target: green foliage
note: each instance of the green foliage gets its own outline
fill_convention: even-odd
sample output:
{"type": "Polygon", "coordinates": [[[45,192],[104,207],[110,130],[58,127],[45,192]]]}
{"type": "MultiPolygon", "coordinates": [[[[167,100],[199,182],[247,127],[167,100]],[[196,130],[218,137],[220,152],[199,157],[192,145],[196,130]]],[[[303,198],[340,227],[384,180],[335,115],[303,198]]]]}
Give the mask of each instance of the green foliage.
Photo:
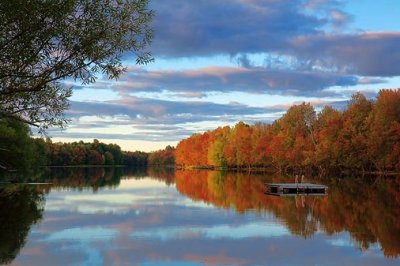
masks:
{"type": "MultiPolygon", "coordinates": [[[[95,139],[90,144],[82,141],[70,143],[52,143],[50,140],[45,142],[42,140],[45,144],[46,155],[48,159],[48,165],[53,166],[88,165],[107,165],[111,166],[115,165],[136,166],[145,166],[148,164],[149,154],[145,152],[138,151],[132,152],[126,151],[122,151],[118,145],[114,144],[105,144],[96,139],[95,139]]],[[[165,158],[163,157],[159,164],[174,164],[174,155],[173,157],[174,148],[169,146],[161,153],[165,153],[165,158]]]]}
{"type": "Polygon", "coordinates": [[[134,0],[118,1],[114,0],[100,1],[72,0],[56,0],[52,1],[38,0],[15,0],[11,1],[0,1],[0,117],[11,117],[32,125],[38,126],[42,131],[50,126],[64,126],[67,121],[62,114],[68,107],[68,99],[71,95],[71,90],[60,83],[64,80],[70,79],[87,84],[95,82],[98,77],[105,76],[111,79],[118,78],[125,70],[121,62],[122,56],[125,52],[130,51],[138,64],[149,63],[152,59],[151,55],[145,49],[152,39],[152,30],[149,25],[154,12],[147,10],[148,0],[134,0]]]}
{"type": "Polygon", "coordinates": [[[18,170],[26,172],[32,172],[39,166],[45,163],[43,148],[44,148],[43,143],[31,138],[29,128],[26,124],[14,119],[5,118],[0,120],[0,170],[2,173],[14,170],[18,170]]]}

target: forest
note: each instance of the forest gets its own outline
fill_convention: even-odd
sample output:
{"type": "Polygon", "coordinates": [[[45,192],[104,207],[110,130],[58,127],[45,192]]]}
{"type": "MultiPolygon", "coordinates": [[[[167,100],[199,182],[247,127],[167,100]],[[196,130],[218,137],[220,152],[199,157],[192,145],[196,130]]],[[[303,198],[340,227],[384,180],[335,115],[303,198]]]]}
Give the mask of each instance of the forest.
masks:
{"type": "Polygon", "coordinates": [[[92,142],[54,143],[49,139],[31,138],[29,126],[15,119],[5,118],[0,120],[0,171],[35,169],[44,166],[121,165],[141,166],[152,165],[174,165],[180,168],[190,167],[228,169],[253,169],[258,168],[288,173],[299,172],[307,172],[323,174],[351,171],[386,173],[400,172],[400,89],[393,90],[383,89],[378,94],[375,100],[370,100],[360,93],[354,94],[344,110],[337,110],[330,106],[326,106],[317,112],[311,104],[305,103],[291,106],[283,116],[271,124],[261,123],[250,125],[240,122],[233,127],[225,126],[201,134],[197,133],[179,142],[176,148],[168,146],[164,149],[149,153],[138,151],[122,151],[117,144],[105,144],[96,139],[92,142]]]}
{"type": "Polygon", "coordinates": [[[119,166],[173,165],[174,163],[174,148],[169,146],[162,150],[152,152],[148,153],[140,151],[131,152],[121,150],[120,146],[113,144],[105,144],[96,139],[91,142],[83,142],[83,141],[68,143],[54,142],[49,138],[35,138],[31,137],[30,129],[27,124],[15,119],[8,118],[0,119],[0,174],[10,172],[16,172],[30,174],[36,172],[41,168],[45,166],[119,166]]]}
{"type": "Polygon", "coordinates": [[[199,134],[195,134],[179,142],[176,149],[175,160],[178,167],[223,168],[263,168],[283,172],[298,172],[303,171],[318,173],[359,171],[360,172],[377,172],[381,173],[400,172],[400,89],[384,89],[379,91],[375,100],[369,100],[361,93],[354,94],[344,110],[337,110],[330,106],[326,106],[317,112],[311,104],[305,103],[291,106],[283,116],[271,124],[259,123],[250,126],[242,122],[237,123],[234,127],[222,127],[199,134]]]}

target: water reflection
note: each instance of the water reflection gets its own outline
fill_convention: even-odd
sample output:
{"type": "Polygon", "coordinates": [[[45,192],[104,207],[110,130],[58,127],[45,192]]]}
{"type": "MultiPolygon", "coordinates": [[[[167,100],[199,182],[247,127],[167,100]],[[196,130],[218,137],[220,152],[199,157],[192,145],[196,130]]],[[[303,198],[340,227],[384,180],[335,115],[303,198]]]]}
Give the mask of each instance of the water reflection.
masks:
{"type": "Polygon", "coordinates": [[[55,169],[37,180],[51,182],[51,186],[6,186],[0,194],[2,215],[1,225],[8,225],[1,228],[0,262],[21,265],[130,265],[134,264],[147,265],[219,265],[312,264],[335,265],[341,264],[362,265],[398,264],[400,252],[400,226],[398,219],[400,212],[399,179],[368,181],[357,179],[313,180],[329,185],[329,195],[325,197],[277,197],[265,195],[264,182],[294,181],[279,176],[251,175],[244,173],[226,173],[214,171],[174,171],[170,169],[70,169],[55,169]]]}
{"type": "Polygon", "coordinates": [[[16,257],[20,250],[25,245],[25,240],[32,225],[40,221],[41,220],[45,202],[44,193],[45,189],[42,187],[36,187],[21,185],[10,185],[8,186],[0,186],[0,240],[0,264],[2,265],[11,262],[16,257]]]}
{"type": "Polygon", "coordinates": [[[345,231],[349,232],[352,239],[361,250],[367,250],[371,244],[379,242],[386,257],[398,257],[400,253],[400,225],[399,221],[400,213],[400,178],[374,180],[369,182],[364,179],[357,178],[316,180],[329,185],[329,196],[323,197],[306,196],[288,197],[277,197],[264,195],[265,189],[264,182],[277,183],[288,180],[284,178],[275,176],[269,177],[253,175],[246,173],[225,173],[217,171],[176,171],[176,186],[179,191],[195,200],[201,200],[225,208],[233,208],[240,213],[253,210],[259,213],[270,212],[276,217],[281,220],[292,234],[300,235],[307,239],[312,236],[319,230],[323,230],[326,234],[331,235],[345,231]]]}

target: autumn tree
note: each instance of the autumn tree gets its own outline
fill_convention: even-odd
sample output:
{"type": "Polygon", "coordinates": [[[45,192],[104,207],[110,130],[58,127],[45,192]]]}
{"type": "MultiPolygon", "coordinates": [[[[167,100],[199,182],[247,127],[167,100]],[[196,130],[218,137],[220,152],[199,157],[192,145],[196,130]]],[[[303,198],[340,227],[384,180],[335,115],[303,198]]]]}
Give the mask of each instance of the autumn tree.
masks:
{"type": "Polygon", "coordinates": [[[36,0],[0,1],[0,118],[17,119],[31,125],[36,126],[42,131],[51,126],[64,126],[67,121],[63,114],[68,107],[68,99],[71,95],[71,89],[61,82],[66,80],[77,81],[85,84],[94,83],[101,75],[113,79],[119,77],[125,70],[122,64],[122,55],[129,50],[136,63],[147,63],[152,60],[151,55],[145,49],[148,45],[152,36],[152,29],[148,26],[154,13],[147,8],[148,0],[131,0],[119,1],[115,0],[97,1],[75,0],[56,0],[52,1],[36,0]]]}
{"type": "MultiPolygon", "coordinates": [[[[310,104],[302,103],[303,104],[291,106],[284,116],[276,122],[275,128],[276,126],[280,132],[276,135],[279,140],[280,147],[275,147],[275,151],[278,149],[282,149],[285,153],[286,166],[293,168],[300,166],[310,166],[312,163],[312,156],[316,146],[314,129],[316,120],[316,113],[314,109],[310,104]]],[[[274,141],[278,144],[278,139],[274,141]]],[[[282,158],[278,159],[282,161],[282,158]]]]}
{"type": "Polygon", "coordinates": [[[251,161],[252,166],[271,166],[272,162],[271,152],[270,145],[273,135],[272,134],[272,129],[270,125],[262,123],[256,123],[252,128],[251,142],[252,148],[251,155],[252,153],[252,163],[251,161]]]}
{"type": "Polygon", "coordinates": [[[224,148],[228,140],[230,132],[230,128],[231,127],[228,126],[224,127],[220,127],[210,132],[210,140],[209,144],[207,157],[208,161],[208,165],[215,167],[225,167],[227,166],[227,162],[226,158],[224,154],[224,148]]]}
{"type": "Polygon", "coordinates": [[[350,100],[346,109],[341,112],[327,105],[317,114],[312,105],[305,103],[291,106],[283,116],[269,125],[261,123],[250,125],[240,122],[233,127],[218,128],[201,134],[197,133],[179,142],[176,152],[176,163],[181,166],[202,166],[235,168],[252,167],[273,167],[279,171],[290,172],[306,171],[313,172],[318,171],[322,174],[332,171],[352,170],[363,171],[400,171],[400,89],[395,90],[380,90],[376,102],[368,99],[360,93],[354,94],[350,100]]]}
{"type": "Polygon", "coordinates": [[[234,149],[234,153],[232,153],[232,159],[227,160],[232,162],[234,166],[242,167],[245,166],[249,168],[252,160],[251,156],[252,148],[251,138],[252,132],[252,127],[251,127],[243,122],[238,122],[232,130],[229,141],[229,145],[232,145],[234,149]]]}
{"type": "Polygon", "coordinates": [[[157,166],[170,166],[175,164],[175,148],[169,145],[164,149],[152,152],[148,155],[147,162],[147,164],[157,166]]]}
{"type": "Polygon", "coordinates": [[[316,136],[315,163],[321,171],[338,167],[340,159],[339,156],[339,151],[336,145],[337,140],[342,129],[343,123],[342,113],[335,109],[330,106],[325,106],[319,114],[316,123],[316,136]]]}
{"type": "Polygon", "coordinates": [[[398,129],[400,126],[400,89],[395,90],[381,90],[378,95],[375,103],[369,116],[366,121],[367,125],[368,135],[366,139],[367,153],[369,159],[374,165],[377,170],[382,171],[385,169],[393,170],[399,161],[400,154],[398,152],[400,141],[400,136],[398,129]]]}
{"type": "Polygon", "coordinates": [[[341,152],[337,155],[340,159],[340,165],[345,168],[350,168],[364,170],[368,165],[366,141],[367,131],[366,120],[372,109],[372,102],[369,100],[361,93],[357,93],[352,96],[346,109],[343,114],[343,126],[337,139],[336,149],[341,152]]]}

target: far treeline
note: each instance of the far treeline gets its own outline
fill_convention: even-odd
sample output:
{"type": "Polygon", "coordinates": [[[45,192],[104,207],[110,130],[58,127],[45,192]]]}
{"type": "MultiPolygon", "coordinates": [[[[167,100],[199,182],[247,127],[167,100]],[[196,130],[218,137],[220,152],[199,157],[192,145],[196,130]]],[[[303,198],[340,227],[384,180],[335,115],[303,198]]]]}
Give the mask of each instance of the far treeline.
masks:
{"type": "Polygon", "coordinates": [[[118,165],[131,166],[162,165],[174,165],[174,159],[173,154],[175,149],[167,145],[166,149],[148,153],[140,151],[131,152],[122,150],[117,144],[105,144],[96,139],[91,142],[84,142],[82,141],[70,143],[52,142],[49,138],[45,139],[41,138],[32,138],[30,135],[30,130],[27,124],[15,119],[4,118],[0,120],[0,173],[12,172],[16,171],[30,173],[34,172],[39,168],[45,166],[114,166],[118,165]]]}
{"type": "Polygon", "coordinates": [[[383,89],[378,94],[376,100],[369,100],[363,95],[359,93],[353,95],[345,110],[340,111],[326,105],[318,114],[309,103],[291,106],[283,117],[270,124],[257,123],[251,126],[241,122],[232,127],[222,127],[200,134],[195,134],[188,138],[183,140],[177,145],[175,157],[176,165],[182,167],[229,168],[262,168],[273,169],[284,172],[311,172],[323,174],[327,173],[355,171],[360,172],[400,172],[400,89],[393,90],[383,89]]]}

